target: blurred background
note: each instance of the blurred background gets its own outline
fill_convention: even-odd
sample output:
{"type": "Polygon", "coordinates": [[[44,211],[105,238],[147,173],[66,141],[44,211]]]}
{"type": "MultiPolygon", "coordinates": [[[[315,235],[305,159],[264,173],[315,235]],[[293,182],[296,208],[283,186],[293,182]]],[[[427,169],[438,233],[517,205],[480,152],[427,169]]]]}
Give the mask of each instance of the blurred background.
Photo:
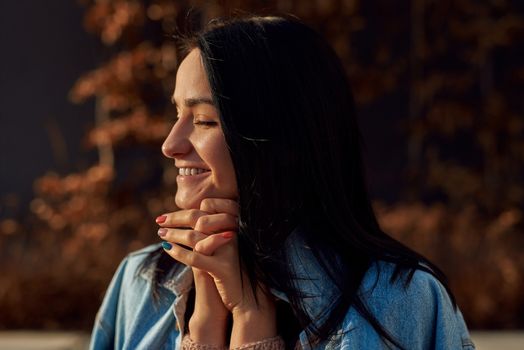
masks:
{"type": "Polygon", "coordinates": [[[254,13],[259,14],[292,13],[326,36],[345,64],[358,105],[360,122],[365,141],[370,192],[384,230],[430,258],[445,271],[470,329],[524,329],[524,98],[524,2],[517,0],[316,0],[216,1],[128,0],[40,1],[22,0],[0,2],[0,198],[0,329],[69,330],[89,331],[107,286],[120,260],[129,252],[157,241],[155,216],[175,208],[173,200],[176,172],[172,164],[161,156],[160,147],[175,113],[169,101],[178,60],[175,36],[197,28],[214,17],[254,13]]]}

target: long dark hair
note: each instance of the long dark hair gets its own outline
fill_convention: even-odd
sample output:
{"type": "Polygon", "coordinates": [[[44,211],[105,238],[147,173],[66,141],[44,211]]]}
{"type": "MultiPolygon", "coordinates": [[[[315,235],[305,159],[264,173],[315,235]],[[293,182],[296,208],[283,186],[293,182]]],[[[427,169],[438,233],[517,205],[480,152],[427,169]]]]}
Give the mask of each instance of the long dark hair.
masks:
{"type": "Polygon", "coordinates": [[[366,306],[366,302],[357,292],[365,273],[373,262],[382,261],[395,263],[396,268],[390,282],[394,284],[400,277],[407,285],[416,269],[429,272],[441,281],[451,296],[443,273],[429,261],[384,233],[378,224],[368,196],[361,150],[362,139],[359,132],[351,89],[342,64],[332,49],[319,34],[297,20],[278,17],[250,17],[231,20],[218,20],[188,41],[188,47],[200,50],[236,173],[240,206],[238,238],[240,260],[253,288],[259,283],[283,292],[289,299],[294,316],[312,342],[329,338],[352,306],[372,325],[388,345],[402,346],[379,322],[366,306]],[[303,304],[303,298],[294,281],[295,276],[289,265],[284,242],[297,227],[320,265],[341,293],[322,325],[314,326],[303,304]]]}

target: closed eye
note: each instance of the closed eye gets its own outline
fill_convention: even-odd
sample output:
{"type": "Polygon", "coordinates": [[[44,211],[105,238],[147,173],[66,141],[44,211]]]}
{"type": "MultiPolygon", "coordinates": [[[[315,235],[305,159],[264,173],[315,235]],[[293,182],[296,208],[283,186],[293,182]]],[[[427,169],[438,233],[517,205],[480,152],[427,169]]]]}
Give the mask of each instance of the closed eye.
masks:
{"type": "Polygon", "coordinates": [[[200,125],[204,126],[211,127],[218,125],[218,123],[214,121],[207,121],[199,120],[195,120],[193,124],[196,125],[200,125]]]}

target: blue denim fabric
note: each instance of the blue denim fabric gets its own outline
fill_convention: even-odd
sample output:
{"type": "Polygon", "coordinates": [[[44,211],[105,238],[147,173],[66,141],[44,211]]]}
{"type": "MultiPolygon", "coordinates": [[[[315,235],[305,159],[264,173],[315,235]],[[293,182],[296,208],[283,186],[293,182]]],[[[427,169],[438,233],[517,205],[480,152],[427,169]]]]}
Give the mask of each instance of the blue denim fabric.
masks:
{"type": "MultiPolygon", "coordinates": [[[[156,244],[130,254],[123,260],[113,278],[97,315],[92,334],[90,349],[179,349],[182,336],[180,329],[184,329],[184,314],[188,296],[193,281],[191,269],[185,267],[172,276],[162,286],[158,303],[154,303],[151,294],[151,281],[153,266],[139,273],[139,267],[149,253],[161,245],[156,244]]],[[[401,279],[392,284],[388,282],[394,269],[394,264],[378,262],[373,264],[365,275],[360,290],[367,306],[384,328],[407,349],[474,349],[461,313],[454,309],[445,289],[434,277],[424,271],[417,271],[408,287],[404,287],[401,279]]],[[[326,315],[334,299],[336,290],[314,258],[309,247],[296,235],[287,248],[297,277],[297,286],[309,296],[304,301],[307,312],[319,323],[326,315]]],[[[386,345],[369,323],[355,309],[350,308],[335,335],[331,339],[310,347],[305,331],[300,334],[300,341],[303,349],[388,349],[386,345]]],[[[279,298],[287,300],[286,296],[276,291],[271,291],[279,298]]]]}

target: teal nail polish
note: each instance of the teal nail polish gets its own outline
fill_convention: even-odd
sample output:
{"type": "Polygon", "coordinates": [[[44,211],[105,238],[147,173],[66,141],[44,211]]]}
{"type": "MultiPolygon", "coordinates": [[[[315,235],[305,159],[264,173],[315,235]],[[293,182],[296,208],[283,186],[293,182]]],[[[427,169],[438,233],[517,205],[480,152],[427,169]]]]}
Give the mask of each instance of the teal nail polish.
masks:
{"type": "Polygon", "coordinates": [[[170,243],[166,242],[162,242],[162,245],[163,249],[168,250],[169,250],[173,247],[172,246],[170,243]]]}

